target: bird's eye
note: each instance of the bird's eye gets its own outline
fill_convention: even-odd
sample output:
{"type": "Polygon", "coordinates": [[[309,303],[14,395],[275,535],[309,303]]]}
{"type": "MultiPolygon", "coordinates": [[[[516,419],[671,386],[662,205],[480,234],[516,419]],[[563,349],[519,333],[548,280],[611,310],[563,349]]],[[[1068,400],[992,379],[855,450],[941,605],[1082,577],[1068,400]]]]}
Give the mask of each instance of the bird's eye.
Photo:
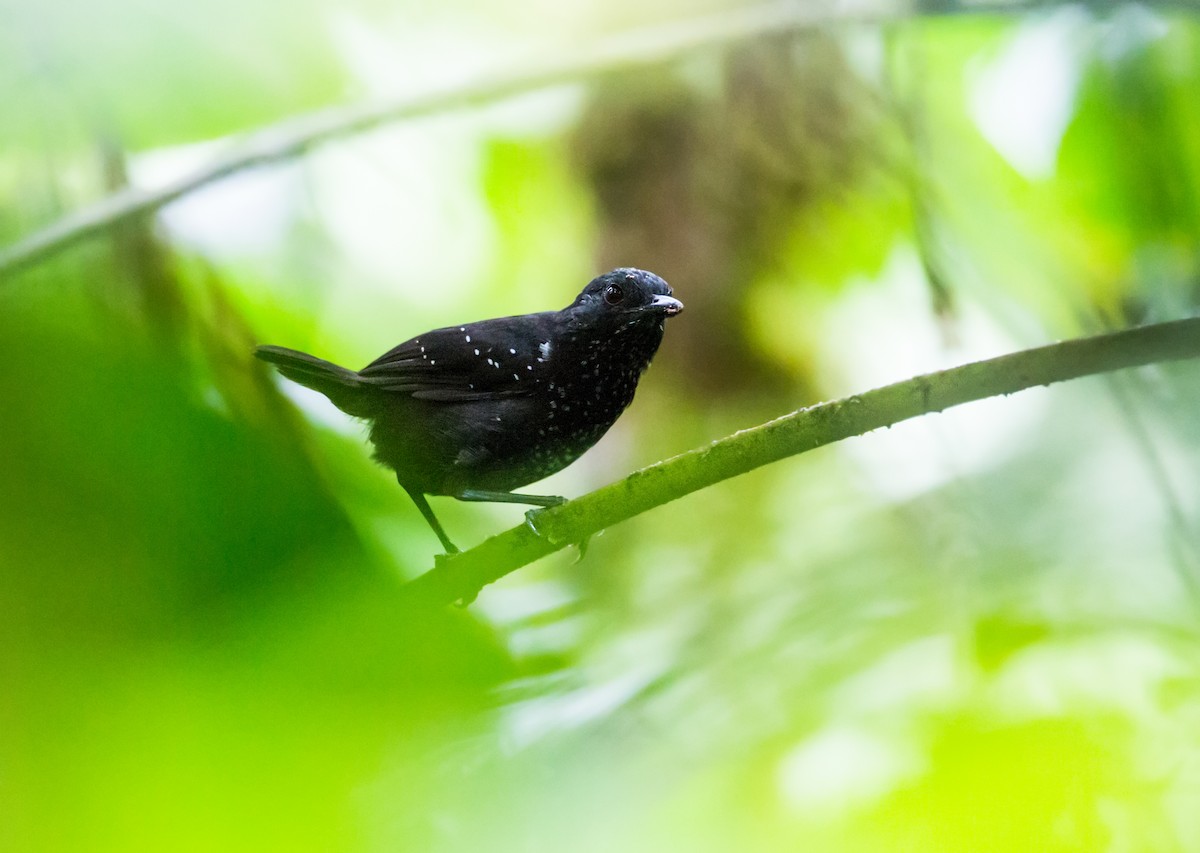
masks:
{"type": "Polygon", "coordinates": [[[604,300],[611,305],[615,305],[620,304],[623,300],[625,295],[623,290],[620,285],[614,284],[609,284],[605,289],[603,293],[604,300]]]}

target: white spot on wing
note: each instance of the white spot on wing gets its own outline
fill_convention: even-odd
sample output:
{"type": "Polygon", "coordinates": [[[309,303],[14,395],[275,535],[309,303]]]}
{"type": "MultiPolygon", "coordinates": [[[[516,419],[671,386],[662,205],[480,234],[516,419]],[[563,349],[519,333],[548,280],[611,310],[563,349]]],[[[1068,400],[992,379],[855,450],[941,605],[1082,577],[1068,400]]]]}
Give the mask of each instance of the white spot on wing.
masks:
{"type": "Polygon", "coordinates": [[[548,340],[543,342],[539,345],[539,349],[541,356],[540,361],[544,361],[550,358],[552,347],[551,342],[548,340]]]}

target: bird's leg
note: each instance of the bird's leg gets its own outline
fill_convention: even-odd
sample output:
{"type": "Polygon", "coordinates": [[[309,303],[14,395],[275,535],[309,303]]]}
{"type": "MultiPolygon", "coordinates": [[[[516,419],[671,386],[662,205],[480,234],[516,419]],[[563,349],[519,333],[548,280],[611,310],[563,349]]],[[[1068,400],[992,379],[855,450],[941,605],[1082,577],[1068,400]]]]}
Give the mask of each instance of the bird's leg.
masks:
{"type": "Polygon", "coordinates": [[[541,507],[552,507],[566,502],[566,498],[559,496],[543,496],[499,491],[475,489],[465,489],[453,496],[458,499],[464,501],[513,503],[531,505],[541,507]]]}
{"type": "Polygon", "coordinates": [[[449,555],[460,551],[448,537],[432,510],[422,492],[408,488],[401,484],[439,539],[443,547],[449,555]]]}

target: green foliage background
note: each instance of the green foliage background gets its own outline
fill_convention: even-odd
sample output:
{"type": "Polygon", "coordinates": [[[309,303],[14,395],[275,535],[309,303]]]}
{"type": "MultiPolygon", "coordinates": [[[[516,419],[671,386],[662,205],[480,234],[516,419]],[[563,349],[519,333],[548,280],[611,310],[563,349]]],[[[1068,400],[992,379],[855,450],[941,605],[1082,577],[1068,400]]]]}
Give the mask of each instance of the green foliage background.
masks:
{"type": "MultiPolygon", "coordinates": [[[[660,508],[597,537],[583,562],[561,553],[487,588],[471,610],[417,614],[399,605],[401,583],[429,567],[437,543],[407,499],[369,459],[360,426],[273,378],[249,357],[255,342],[283,343],[356,366],[427,327],[564,305],[597,270],[635,264],[664,274],[686,304],[628,414],[589,455],[543,488],[573,496],[657,460],[793,409],[927,370],[1058,338],[1194,314],[1200,288],[1200,21],[1188,6],[1103,3],[837,23],[702,51],[679,62],[383,128],[320,147],[291,164],[247,171],[0,281],[0,850],[1200,850],[1200,385],[1200,367],[1180,364],[986,401],[776,465],[660,508]]],[[[0,0],[0,246],[126,185],[154,186],[214,156],[226,138],[320,107],[461,80],[493,59],[532,64],[631,26],[688,21],[699,7],[536,3],[500,6],[206,0],[181,6],[0,0]]],[[[469,544],[520,521],[520,508],[437,503],[451,535],[469,544]]]]}

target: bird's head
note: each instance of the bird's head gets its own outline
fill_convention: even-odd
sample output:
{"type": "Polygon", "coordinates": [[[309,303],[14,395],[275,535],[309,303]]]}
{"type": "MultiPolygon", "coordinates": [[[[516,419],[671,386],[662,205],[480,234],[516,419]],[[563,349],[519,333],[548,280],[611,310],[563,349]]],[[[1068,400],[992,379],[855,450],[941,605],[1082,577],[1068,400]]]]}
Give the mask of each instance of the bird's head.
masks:
{"type": "Polygon", "coordinates": [[[634,268],[618,268],[592,279],[568,309],[573,314],[586,316],[591,322],[618,327],[646,323],[661,323],[664,318],[678,314],[683,310],[683,304],[672,296],[672,290],[666,281],[654,273],[634,268]]]}

